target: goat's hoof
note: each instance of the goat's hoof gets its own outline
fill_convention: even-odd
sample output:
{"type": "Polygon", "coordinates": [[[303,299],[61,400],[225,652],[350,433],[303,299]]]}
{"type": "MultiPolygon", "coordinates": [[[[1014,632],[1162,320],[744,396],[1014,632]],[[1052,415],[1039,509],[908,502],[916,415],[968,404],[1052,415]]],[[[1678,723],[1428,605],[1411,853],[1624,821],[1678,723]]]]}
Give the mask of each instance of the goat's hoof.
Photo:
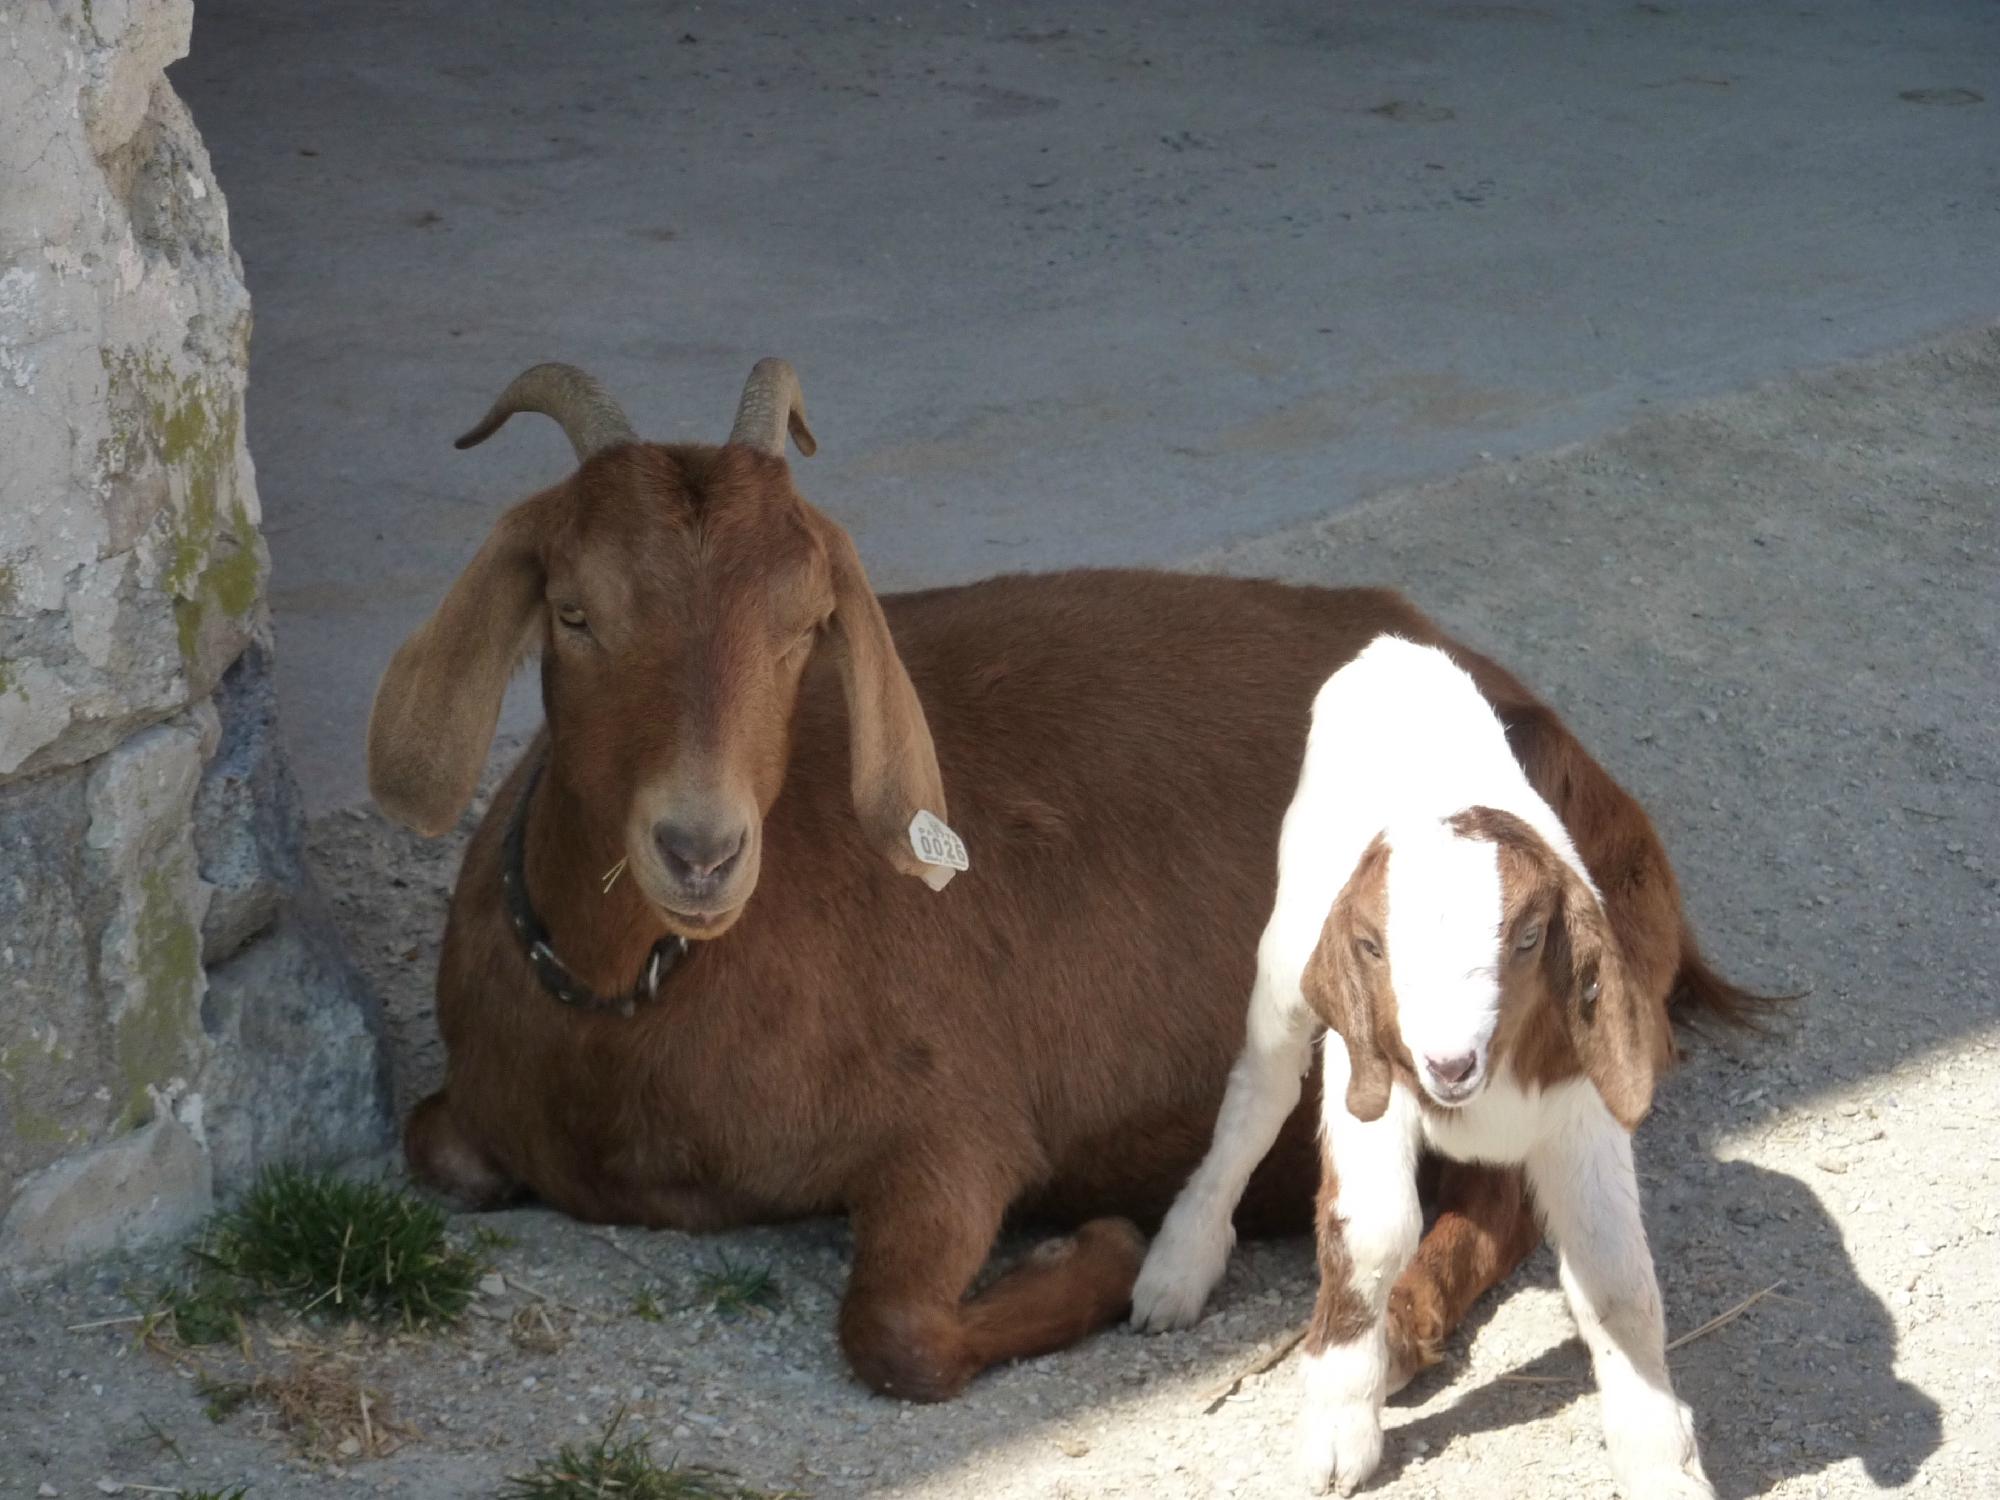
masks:
{"type": "Polygon", "coordinates": [[[1393,1289],[1388,1306],[1387,1333],[1390,1361],[1386,1390],[1389,1395],[1403,1389],[1418,1373],[1441,1362],[1447,1332],[1440,1295],[1429,1280],[1411,1281],[1407,1278],[1393,1289]]]}
{"type": "Polygon", "coordinates": [[[1190,1328],[1199,1320],[1207,1299],[1223,1275],[1234,1241],[1234,1229],[1226,1217],[1215,1223],[1194,1215],[1181,1216],[1171,1212],[1146,1257],[1132,1294],[1131,1327],[1142,1332],[1161,1333],[1190,1328]]]}
{"type": "Polygon", "coordinates": [[[1303,1469],[1309,1490],[1317,1496],[1331,1491],[1343,1497],[1350,1496],[1375,1473],[1384,1454],[1384,1437],[1378,1412],[1370,1403],[1348,1401],[1319,1406],[1309,1400],[1301,1424],[1303,1469]]]}
{"type": "Polygon", "coordinates": [[[1714,1492],[1702,1465],[1691,1409],[1676,1399],[1669,1410],[1657,1413],[1650,1422],[1631,1418],[1621,1423],[1607,1418],[1606,1436],[1619,1489],[1626,1500],[1713,1500],[1714,1492]]]}

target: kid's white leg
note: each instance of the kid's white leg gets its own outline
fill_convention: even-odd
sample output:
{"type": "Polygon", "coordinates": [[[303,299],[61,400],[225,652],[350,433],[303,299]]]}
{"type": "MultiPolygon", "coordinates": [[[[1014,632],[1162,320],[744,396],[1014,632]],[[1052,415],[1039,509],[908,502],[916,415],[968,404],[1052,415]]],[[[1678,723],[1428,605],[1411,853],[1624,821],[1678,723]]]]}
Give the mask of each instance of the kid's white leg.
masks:
{"type": "Polygon", "coordinates": [[[1300,1436],[1305,1475],[1312,1492],[1349,1495],[1377,1469],[1383,1452],[1381,1417],[1389,1373],[1386,1315],[1389,1292],[1417,1249],[1422,1221],[1415,1173],[1421,1125],[1417,1102],[1400,1086],[1392,1090],[1386,1113],[1377,1122],[1359,1122],[1344,1109],[1346,1057],[1344,1048],[1328,1048],[1324,1075],[1326,1140],[1324,1174],[1316,1223],[1322,1283],[1305,1343],[1305,1397],[1300,1436]]]}
{"type": "Polygon", "coordinates": [[[1232,1069],[1209,1152],[1168,1213],[1144,1263],[1133,1294],[1131,1326],[1144,1331],[1161,1332],[1193,1326],[1225,1268],[1235,1239],[1232,1217],[1253,1172],[1269,1150],[1300,1097],[1303,1075],[1311,1060],[1314,1021],[1295,991],[1287,998],[1260,973],[1249,1007],[1246,1044],[1232,1069]]]}
{"type": "Polygon", "coordinates": [[[1703,1471],[1691,1412],[1674,1394],[1664,1352],[1664,1318],[1654,1267],[1643,1225],[1629,1137],[1591,1092],[1584,1096],[1572,1118],[1527,1157],[1527,1177],[1560,1258],[1560,1278],[1571,1310],[1590,1353],[1599,1386],[1603,1426],[1614,1474],[1625,1500],[1712,1500],[1713,1491],[1703,1471]]]}

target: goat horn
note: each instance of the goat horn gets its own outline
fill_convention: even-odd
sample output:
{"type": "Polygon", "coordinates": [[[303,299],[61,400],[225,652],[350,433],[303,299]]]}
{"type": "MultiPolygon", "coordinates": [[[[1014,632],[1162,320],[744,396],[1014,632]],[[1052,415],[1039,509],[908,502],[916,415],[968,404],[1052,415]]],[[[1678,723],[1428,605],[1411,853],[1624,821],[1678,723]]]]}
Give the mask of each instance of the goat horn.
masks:
{"type": "Polygon", "coordinates": [[[532,411],[548,415],[559,423],[571,442],[580,463],[613,446],[637,440],[623,411],[594,378],[570,364],[552,362],[534,365],[515,378],[493,404],[483,419],[454,443],[461,451],[486,440],[513,414],[532,411]]]}
{"type": "Polygon", "coordinates": [[[816,441],[808,426],[799,378],[790,363],[778,358],[759,359],[745,384],[728,442],[750,447],[773,456],[783,457],[787,432],[802,454],[809,457],[816,452],[816,441]]]}

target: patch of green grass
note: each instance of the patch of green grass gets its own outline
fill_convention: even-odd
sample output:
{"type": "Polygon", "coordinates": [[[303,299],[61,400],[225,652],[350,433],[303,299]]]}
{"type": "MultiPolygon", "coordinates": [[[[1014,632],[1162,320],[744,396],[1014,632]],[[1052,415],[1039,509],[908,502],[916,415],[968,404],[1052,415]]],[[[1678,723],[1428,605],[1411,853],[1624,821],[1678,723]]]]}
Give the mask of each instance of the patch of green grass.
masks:
{"type": "Polygon", "coordinates": [[[476,1257],[448,1242],[443,1210],[414,1196],[379,1184],[286,1167],[267,1169],[236,1208],[219,1215],[194,1253],[207,1266],[285,1304],[293,1311],[412,1327],[456,1323],[475,1294],[481,1267],[476,1257]]]}
{"type": "Polygon", "coordinates": [[[657,1297],[651,1290],[643,1289],[635,1293],[631,1306],[631,1313],[642,1320],[653,1323],[663,1322],[665,1318],[665,1311],[657,1297]]]}
{"type": "Polygon", "coordinates": [[[159,1294],[152,1311],[154,1317],[171,1324],[175,1336],[186,1345],[197,1347],[235,1341],[240,1337],[242,1320],[256,1305],[253,1291],[234,1278],[205,1267],[187,1285],[168,1287],[159,1294]]]}
{"type": "Polygon", "coordinates": [[[513,1248],[519,1243],[516,1237],[491,1227],[482,1225],[474,1229],[471,1239],[472,1247],[478,1251],[489,1252],[513,1248]]]}
{"type": "Polygon", "coordinates": [[[181,1489],[175,1492],[177,1500],[243,1500],[249,1490],[247,1485],[240,1484],[227,1489],[181,1489]]]}
{"type": "Polygon", "coordinates": [[[246,1382],[219,1381],[204,1375],[198,1379],[196,1393],[205,1400],[204,1413],[212,1423],[220,1424],[250,1400],[254,1393],[252,1386],[246,1382]]]}
{"type": "Polygon", "coordinates": [[[696,1283],[697,1297],[725,1319],[735,1319],[754,1314],[768,1314],[782,1308],[783,1296],[768,1265],[738,1265],[722,1255],[716,1268],[701,1274],[696,1283]]]}
{"type": "Polygon", "coordinates": [[[554,1458],[540,1460],[530,1472],[509,1476],[501,1500],[792,1500],[798,1492],[773,1493],[743,1486],[726,1472],[700,1466],[683,1466],[673,1460],[663,1465],[651,1458],[645,1438],[616,1442],[616,1433],[625,1415],[622,1410],[597,1440],[586,1446],[564,1445],[554,1458]]]}

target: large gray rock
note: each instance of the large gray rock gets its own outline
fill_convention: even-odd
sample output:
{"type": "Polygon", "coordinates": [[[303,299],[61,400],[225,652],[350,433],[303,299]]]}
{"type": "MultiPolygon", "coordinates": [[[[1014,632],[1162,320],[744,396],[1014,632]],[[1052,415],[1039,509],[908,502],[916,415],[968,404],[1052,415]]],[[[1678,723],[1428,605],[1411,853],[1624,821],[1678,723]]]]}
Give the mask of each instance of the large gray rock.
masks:
{"type": "Polygon", "coordinates": [[[340,951],[300,863],[301,810],[273,733],[263,541],[242,418],[250,318],[224,205],[196,130],[162,72],[188,46],[190,0],[38,0],[8,7],[0,34],[0,666],[0,1211],[0,1268],[19,1272],[180,1231],[269,1160],[327,1160],[381,1145],[387,1129],[383,1050],[374,1008],[340,951]]]}
{"type": "Polygon", "coordinates": [[[85,793],[91,816],[85,839],[93,900],[108,904],[97,938],[97,984],[108,1049],[108,1080],[120,1123],[135,1123],[149,1112],[149,1091],[199,1075],[204,1058],[198,1011],[207,984],[201,961],[201,929],[210,895],[197,873],[192,837],[191,810],[202,770],[200,734],[190,715],[143,731],[94,762],[85,793]]]}
{"type": "Polygon", "coordinates": [[[214,1057],[202,1081],[207,1136],[219,1182],[237,1187],[267,1162],[326,1163],[387,1145],[392,1139],[387,1063],[379,1005],[353,970],[327,922],[310,911],[289,919],[209,974],[201,1020],[214,1057]]]}
{"type": "Polygon", "coordinates": [[[61,1161],[29,1181],[15,1197],[0,1225],[0,1265],[27,1274],[56,1269],[82,1256],[102,1254],[188,1233],[215,1207],[211,1159],[199,1136],[169,1111],[156,1120],[113,1141],[61,1161]]]}
{"type": "Polygon", "coordinates": [[[102,919],[97,885],[86,867],[87,773],[79,769],[27,783],[0,784],[0,1194],[5,1186],[96,1138],[112,1118],[107,1061],[101,1054],[102,1010],[92,974],[93,934],[102,919]]]}
{"type": "Polygon", "coordinates": [[[211,892],[202,931],[202,961],[211,966],[226,959],[275,922],[289,893],[304,880],[301,853],[303,815],[296,787],[286,769],[277,736],[275,696],[268,649],[255,644],[227,671],[214,696],[217,743],[195,798],[193,836],[201,877],[211,892]]]}
{"type": "Polygon", "coordinates": [[[68,1],[9,7],[0,91],[0,181],[7,185],[0,227],[0,471],[0,777],[79,763],[207,693],[256,630],[266,562],[252,471],[241,428],[250,307],[228,239],[226,210],[198,136],[161,70],[187,49],[189,0],[68,1]]]}

